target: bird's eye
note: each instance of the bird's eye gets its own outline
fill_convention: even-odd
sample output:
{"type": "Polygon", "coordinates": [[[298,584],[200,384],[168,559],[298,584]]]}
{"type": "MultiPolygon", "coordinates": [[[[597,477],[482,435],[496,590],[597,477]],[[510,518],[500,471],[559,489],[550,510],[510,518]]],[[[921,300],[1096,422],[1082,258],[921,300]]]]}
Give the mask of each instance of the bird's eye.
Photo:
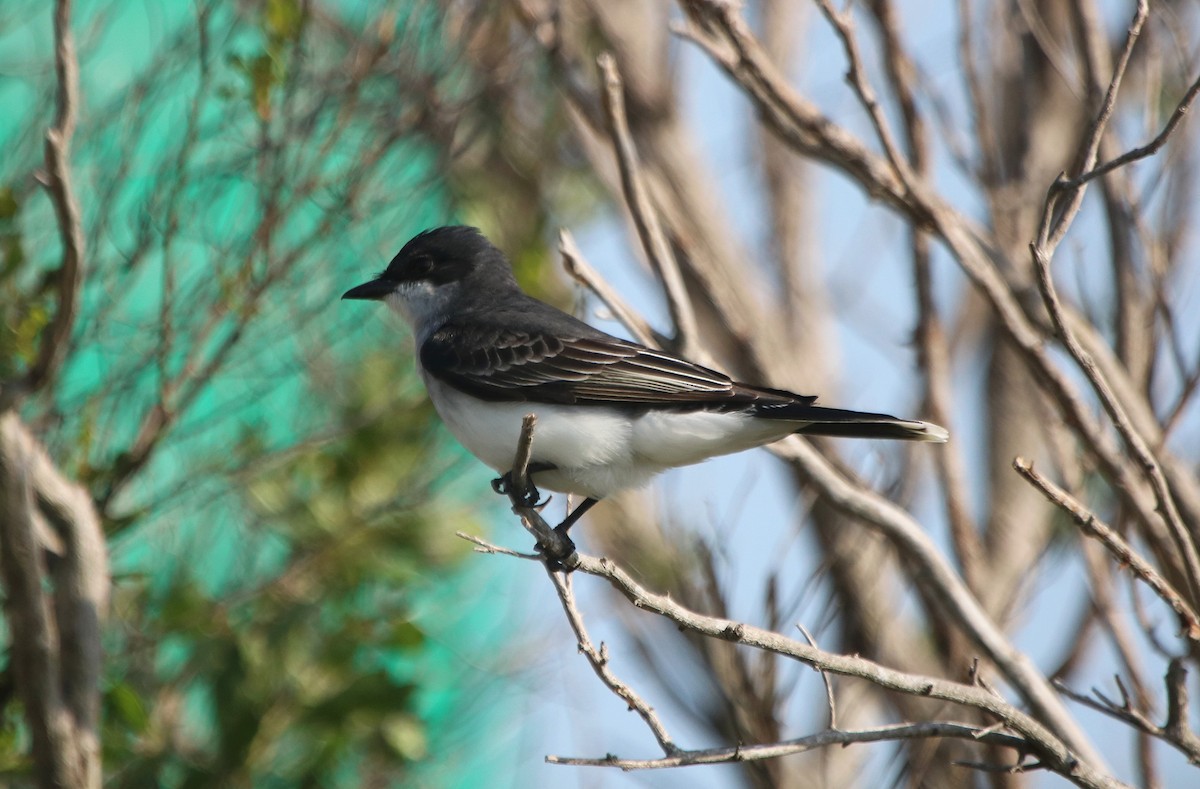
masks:
{"type": "Polygon", "coordinates": [[[416,277],[421,277],[430,274],[434,267],[433,259],[427,255],[420,255],[412,260],[410,267],[411,273],[416,277]]]}

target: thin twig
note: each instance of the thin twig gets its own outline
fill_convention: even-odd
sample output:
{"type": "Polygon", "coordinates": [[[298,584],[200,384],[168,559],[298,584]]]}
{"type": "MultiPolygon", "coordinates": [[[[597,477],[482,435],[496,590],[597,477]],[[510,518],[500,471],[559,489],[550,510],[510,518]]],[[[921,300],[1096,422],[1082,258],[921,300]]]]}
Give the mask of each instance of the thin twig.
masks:
{"type": "Polygon", "coordinates": [[[808,443],[793,437],[770,446],[771,451],[796,463],[807,479],[816,485],[831,506],[877,529],[885,535],[903,556],[921,568],[920,576],[938,595],[947,612],[1003,674],[1007,680],[1027,701],[1040,719],[1046,721],[1089,761],[1103,763],[1076,721],[1070,716],[1045,676],[1017,649],[988,615],[926,533],[910,514],[874,492],[851,483],[808,443]]]}
{"type": "Polygon", "coordinates": [[[529,490],[530,481],[528,475],[528,468],[532,455],[532,442],[537,420],[536,414],[530,413],[523,417],[522,426],[511,470],[511,484],[515,490],[523,493],[529,490]]]}
{"type": "Polygon", "coordinates": [[[1178,748],[1189,756],[1192,764],[1200,764],[1200,739],[1190,727],[1189,692],[1187,681],[1187,668],[1182,658],[1175,658],[1170,661],[1165,679],[1167,700],[1167,719],[1162,729],[1163,735],[1178,748]]]}
{"type": "Polygon", "coordinates": [[[624,326],[637,341],[649,347],[660,349],[663,347],[663,338],[633,309],[624,300],[595,270],[588,262],[578,247],[571,233],[562,227],[559,232],[559,251],[563,260],[563,267],[571,277],[594,293],[608,309],[616,320],[624,326]]]}
{"type": "Polygon", "coordinates": [[[0,408],[8,408],[17,398],[42,388],[55,376],[68,351],[71,334],[77,316],[85,258],[85,243],[80,206],[75,193],[70,166],[71,146],[77,123],[79,96],[78,60],[71,25],[72,0],[57,0],[54,12],[55,66],[58,87],[54,121],[45,134],[44,155],[46,167],[45,185],[55,212],[58,228],[62,258],[55,282],[57,308],[49,325],[42,333],[37,356],[20,385],[14,388],[5,387],[0,408]]]}
{"type": "Polygon", "coordinates": [[[972,724],[952,722],[923,722],[921,723],[899,724],[852,731],[830,729],[810,735],[770,744],[728,746],[715,748],[681,751],[665,758],[640,760],[636,759],[624,759],[611,755],[596,759],[554,756],[546,757],[548,763],[583,766],[615,767],[624,770],[660,769],[695,765],[754,761],[785,756],[836,745],[846,746],[857,743],[898,741],[915,739],[954,738],[1013,748],[1022,752],[1027,746],[1026,741],[1020,737],[985,729],[972,724]]]}
{"type": "Polygon", "coordinates": [[[528,475],[528,469],[532,456],[532,445],[537,418],[535,414],[531,413],[524,416],[512,467],[507,493],[514,513],[520,517],[523,525],[536,539],[540,550],[548,557],[560,557],[564,568],[573,569],[576,555],[568,537],[553,528],[541,517],[538,504],[534,500],[534,488],[528,475]]]}
{"type": "Polygon", "coordinates": [[[1063,309],[1050,270],[1050,258],[1046,248],[1034,242],[1030,247],[1040,292],[1053,324],[1067,350],[1086,375],[1107,413],[1149,481],[1157,502],[1157,510],[1164,519],[1183,561],[1189,588],[1189,596],[1192,601],[1200,601],[1200,554],[1180,516],[1179,511],[1160,465],[1147,443],[1130,419],[1123,403],[1116,396],[1106,377],[1099,369],[1090,353],[1084,349],[1065,320],[1063,309]]]}
{"type": "Polygon", "coordinates": [[[610,670],[606,645],[602,644],[598,650],[591,641],[575,601],[571,575],[553,572],[546,568],[571,627],[577,638],[579,650],[586,658],[599,679],[615,694],[642,718],[667,756],[672,756],[680,752],[652,707],[631,688],[623,682],[610,670]]]}
{"type": "MultiPolygon", "coordinates": [[[[818,670],[825,687],[829,712],[829,721],[828,726],[829,730],[834,731],[838,730],[835,697],[831,679],[825,671],[818,670]]],[[[817,643],[814,637],[802,623],[797,623],[797,627],[812,647],[819,648],[817,643]]]]}
{"type": "Polygon", "coordinates": [[[502,555],[531,560],[538,560],[542,558],[539,554],[523,552],[510,548],[494,544],[478,536],[461,531],[455,531],[456,536],[469,542],[476,546],[474,550],[479,553],[498,555],[502,555]]]}
{"type": "MultiPolygon", "coordinates": [[[[765,629],[719,617],[709,616],[689,610],[669,597],[650,592],[608,559],[579,554],[575,571],[604,578],[636,608],[665,617],[682,629],[798,660],[816,670],[863,679],[883,688],[911,695],[952,702],[987,712],[997,718],[999,723],[985,727],[951,723],[909,724],[915,726],[966,726],[956,732],[948,729],[942,735],[930,730],[926,736],[960,736],[1039,755],[1040,765],[1080,786],[1098,789],[1117,789],[1128,786],[1081,760],[1050,730],[992,690],[948,680],[893,670],[865,658],[827,652],[811,645],[765,629]],[[1007,728],[1016,734],[1000,734],[998,727],[1007,728]]],[[[761,746],[736,746],[711,750],[716,756],[708,761],[686,761],[691,764],[738,760],[737,751],[762,748],[753,758],[768,758],[820,746],[819,738],[830,738],[826,744],[895,739],[887,736],[829,730],[808,738],[761,746]],[[778,747],[789,748],[796,743],[801,747],[772,754],[768,749],[778,747]]],[[[578,759],[549,756],[547,762],[621,767],[625,769],[682,766],[665,760],[578,759]]],[[[464,536],[487,551],[536,561],[542,558],[496,547],[477,538],[464,536]]],[[[676,748],[667,758],[709,753],[709,751],[685,751],[676,748]]],[[[561,574],[549,573],[562,599],[561,574]]],[[[608,658],[599,651],[593,656],[603,662],[608,658]]],[[[888,732],[887,726],[865,732],[888,732]]],[[[906,738],[919,737],[915,728],[906,738]]]]}
{"type": "MultiPolygon", "coordinates": [[[[949,344],[934,301],[931,240],[928,230],[912,226],[909,230],[918,319],[915,336],[919,351],[919,368],[925,375],[925,413],[930,420],[955,432],[951,422],[952,383],[949,344]]],[[[883,41],[885,72],[900,105],[909,158],[916,178],[927,179],[932,174],[927,128],[917,106],[915,76],[918,69],[903,46],[897,11],[891,0],[872,0],[867,6],[877,19],[883,41]]],[[[981,566],[983,551],[979,530],[969,510],[965,468],[959,445],[953,442],[933,455],[933,463],[942,483],[949,529],[956,558],[969,589],[979,596],[984,586],[981,566]]]]}
{"type": "Polygon", "coordinates": [[[1032,463],[1022,458],[1015,458],[1013,468],[1051,502],[1068,514],[1085,533],[1099,541],[1119,565],[1127,567],[1175,611],[1182,621],[1184,634],[1193,641],[1200,640],[1200,618],[1178,591],[1165,579],[1113,529],[1098,518],[1073,496],[1035,470],[1032,463]]]}
{"type": "MultiPolygon", "coordinates": [[[[1085,172],[1094,166],[1102,138],[1115,107],[1118,92],[1133,51],[1149,12],[1148,0],[1138,0],[1134,16],[1127,33],[1126,40],[1105,93],[1101,107],[1080,148],[1078,169],[1085,172]]],[[[1049,258],[1065,235],[1079,209],[1087,182],[1068,188],[1062,185],[1064,181],[1060,178],[1048,191],[1037,236],[1037,245],[1049,258]],[[1064,197],[1067,201],[1066,205],[1061,204],[1064,197]]]]}
{"type": "Polygon", "coordinates": [[[1116,787],[1125,785],[1080,758],[1051,730],[1018,708],[984,689],[943,679],[897,671],[863,658],[826,652],[794,639],[744,623],[700,614],[684,607],[668,596],[655,594],[641,586],[629,574],[609,560],[581,555],[578,571],[604,578],[636,607],[665,617],[684,629],[796,659],[816,669],[864,679],[884,688],[904,693],[958,703],[985,711],[995,716],[1027,741],[1027,750],[1038,755],[1048,768],[1081,786],[1100,787],[1116,787]]]}
{"type": "MultiPolygon", "coordinates": [[[[713,0],[680,0],[692,24],[687,35],[711,56],[754,102],[765,124],[793,149],[827,163],[854,179],[870,196],[881,199],[908,220],[929,229],[944,241],[964,272],[985,297],[1005,330],[1056,403],[1066,422],[1080,436],[1118,492],[1125,498],[1142,524],[1154,531],[1161,522],[1136,479],[1136,470],[1094,418],[1091,409],[1045,347],[1043,331],[1028,316],[984,240],[990,235],[920,181],[902,185],[895,177],[889,164],[795,93],[762,52],[749,27],[733,5],[713,0]]],[[[1168,475],[1184,484],[1190,472],[1164,455],[1168,475]]]]}
{"type": "Polygon", "coordinates": [[[621,78],[612,54],[604,53],[596,59],[603,78],[602,101],[617,157],[625,198],[649,261],[664,288],[675,331],[674,350],[686,356],[691,356],[697,336],[695,315],[675,256],[647,189],[627,121],[621,78]]]}
{"type": "Polygon", "coordinates": [[[911,167],[899,148],[863,68],[851,16],[837,11],[829,0],[817,0],[817,4],[840,38],[849,63],[848,81],[854,89],[871,120],[877,136],[894,171],[897,180],[906,185],[912,182],[915,177],[911,167]]]}
{"type": "Polygon", "coordinates": [[[1171,115],[1161,132],[1145,145],[1133,149],[1071,179],[1061,179],[1055,183],[1053,188],[1065,191],[1077,189],[1091,181],[1121,167],[1156,153],[1163,147],[1187,114],[1191,105],[1200,93],[1200,75],[1191,84],[1171,115]]]}
{"type": "Polygon", "coordinates": [[[1124,692],[1122,702],[1118,704],[1094,687],[1091,696],[1072,690],[1061,683],[1057,683],[1060,692],[1081,704],[1127,724],[1140,731],[1163,740],[1178,749],[1188,757],[1192,764],[1200,764],[1200,739],[1190,727],[1189,695],[1187,685],[1187,671],[1182,658],[1172,658],[1164,679],[1167,697],[1167,720],[1163,726],[1156,725],[1145,712],[1133,706],[1124,692]]]}

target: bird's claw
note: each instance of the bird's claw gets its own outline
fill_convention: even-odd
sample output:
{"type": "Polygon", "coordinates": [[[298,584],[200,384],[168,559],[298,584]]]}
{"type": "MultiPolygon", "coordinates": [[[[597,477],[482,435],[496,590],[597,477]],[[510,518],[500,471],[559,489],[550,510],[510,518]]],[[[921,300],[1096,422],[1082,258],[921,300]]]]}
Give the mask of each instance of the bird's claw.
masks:
{"type": "Polygon", "coordinates": [[[571,572],[579,565],[579,559],[574,542],[568,536],[565,529],[560,526],[552,530],[550,539],[547,544],[540,541],[535,545],[535,549],[544,556],[548,568],[553,571],[571,572]]]}
{"type": "MultiPolygon", "coordinates": [[[[542,501],[540,493],[531,480],[527,478],[527,487],[520,497],[520,503],[525,506],[540,510],[548,504],[552,497],[548,496],[542,501]]],[[[496,494],[512,497],[514,493],[514,486],[511,470],[492,480],[491,485],[496,494]]]]}

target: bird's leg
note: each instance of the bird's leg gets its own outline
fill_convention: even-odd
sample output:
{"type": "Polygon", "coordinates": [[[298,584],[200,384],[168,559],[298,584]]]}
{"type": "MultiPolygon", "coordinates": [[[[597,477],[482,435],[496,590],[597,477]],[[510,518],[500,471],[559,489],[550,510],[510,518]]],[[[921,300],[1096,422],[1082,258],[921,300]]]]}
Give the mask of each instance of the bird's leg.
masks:
{"type": "MultiPolygon", "coordinates": [[[[540,509],[549,502],[550,496],[542,502],[540,493],[533,482],[532,475],[537,472],[549,470],[554,468],[553,464],[542,462],[533,462],[528,465],[526,472],[527,488],[523,491],[518,491],[521,495],[521,501],[523,505],[540,509]]],[[[513,490],[512,470],[506,472],[500,477],[492,480],[491,485],[496,493],[511,497],[513,490]]]]}
{"type": "Polygon", "coordinates": [[[575,545],[568,535],[568,530],[593,506],[598,503],[598,499],[589,497],[582,502],[557,526],[553,530],[553,539],[552,544],[546,545],[539,542],[536,547],[547,559],[552,570],[560,570],[573,568],[574,564],[571,559],[575,552],[575,545]]]}
{"type": "Polygon", "coordinates": [[[591,508],[598,503],[599,499],[588,497],[581,502],[574,510],[569,513],[566,518],[554,529],[565,536],[568,530],[591,508]]]}

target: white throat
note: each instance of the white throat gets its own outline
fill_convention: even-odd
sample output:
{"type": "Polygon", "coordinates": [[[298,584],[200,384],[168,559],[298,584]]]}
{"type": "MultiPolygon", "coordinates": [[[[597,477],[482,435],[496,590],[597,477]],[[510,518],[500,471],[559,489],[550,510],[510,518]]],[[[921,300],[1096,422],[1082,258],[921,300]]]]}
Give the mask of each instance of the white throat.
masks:
{"type": "Polygon", "coordinates": [[[457,298],[461,285],[457,282],[435,285],[428,281],[419,281],[402,285],[386,297],[386,302],[390,308],[402,316],[413,329],[418,348],[437,329],[452,312],[450,306],[457,298]]]}

